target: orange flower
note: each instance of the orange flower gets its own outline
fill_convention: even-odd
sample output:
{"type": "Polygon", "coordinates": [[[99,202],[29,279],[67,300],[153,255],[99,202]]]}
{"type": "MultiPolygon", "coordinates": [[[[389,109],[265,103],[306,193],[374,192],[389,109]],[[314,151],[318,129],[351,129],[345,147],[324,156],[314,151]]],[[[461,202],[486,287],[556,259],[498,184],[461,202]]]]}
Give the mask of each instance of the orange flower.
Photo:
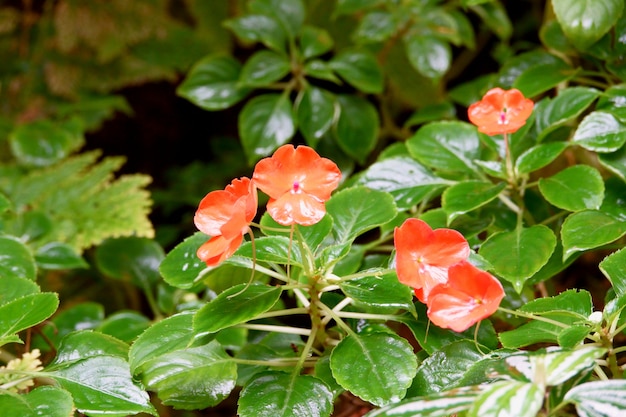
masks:
{"type": "Polygon", "coordinates": [[[257,194],[253,182],[248,178],[234,179],[224,190],[213,191],[207,194],[201,201],[194,217],[194,223],[199,230],[212,237],[197,250],[197,256],[209,266],[215,266],[231,256],[242,243],[243,236],[248,230],[248,226],[255,216],[257,209],[257,194]]]}
{"type": "Polygon", "coordinates": [[[448,279],[448,269],[453,265],[461,261],[466,260],[470,252],[469,246],[463,235],[455,230],[442,228],[434,230],[422,220],[410,218],[394,231],[394,243],[396,250],[396,269],[399,281],[415,289],[415,294],[420,301],[427,302],[430,297],[429,293],[438,285],[446,283],[448,279]]]}
{"type": "Polygon", "coordinates": [[[475,267],[467,261],[463,261],[450,267],[448,271],[448,280],[447,284],[436,286],[429,294],[427,315],[433,323],[442,328],[449,328],[456,332],[463,332],[479,321],[493,314],[497,309],[504,295],[504,291],[500,282],[490,274],[475,267]]]}
{"type": "Polygon", "coordinates": [[[284,145],[277,149],[273,155],[258,162],[253,173],[253,180],[256,186],[271,197],[267,206],[268,213],[278,223],[285,226],[296,224],[307,226],[319,222],[324,216],[326,212],[324,202],[330,198],[331,193],[338,185],[341,178],[341,172],[335,163],[328,159],[320,157],[312,148],[305,146],[284,145]]]}
{"type": "Polygon", "coordinates": [[[533,109],[534,104],[532,100],[525,98],[521,92],[517,89],[505,90],[498,88],[493,88],[486,93],[480,101],[471,105],[468,110],[468,116],[470,121],[477,126],[479,131],[488,135],[511,133],[516,131],[525,124],[533,109]]]}

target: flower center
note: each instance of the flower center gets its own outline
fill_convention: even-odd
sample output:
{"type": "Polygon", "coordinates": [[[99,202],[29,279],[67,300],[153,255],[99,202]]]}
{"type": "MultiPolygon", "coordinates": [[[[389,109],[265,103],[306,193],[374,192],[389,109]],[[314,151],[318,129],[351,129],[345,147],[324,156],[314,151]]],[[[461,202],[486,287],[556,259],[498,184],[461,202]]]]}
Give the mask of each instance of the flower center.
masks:
{"type": "Polygon", "coordinates": [[[291,193],[294,194],[298,194],[302,192],[300,182],[298,181],[294,181],[292,187],[291,193]]]}
{"type": "Polygon", "coordinates": [[[498,123],[500,125],[507,125],[509,122],[507,118],[506,111],[506,109],[504,109],[504,110],[500,112],[498,123]]]}

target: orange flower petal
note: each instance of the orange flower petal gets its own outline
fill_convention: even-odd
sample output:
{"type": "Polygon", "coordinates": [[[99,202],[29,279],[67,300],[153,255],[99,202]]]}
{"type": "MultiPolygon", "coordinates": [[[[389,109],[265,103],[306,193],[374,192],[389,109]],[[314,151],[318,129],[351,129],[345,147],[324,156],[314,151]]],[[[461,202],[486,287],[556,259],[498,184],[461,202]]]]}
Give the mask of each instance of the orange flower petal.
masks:
{"type": "Polygon", "coordinates": [[[493,88],[486,93],[480,101],[471,105],[468,109],[468,117],[471,122],[477,126],[479,131],[489,135],[512,133],[516,131],[525,124],[528,117],[532,114],[534,103],[529,99],[525,98],[521,92],[517,89],[505,90],[498,88],[493,88]]]}
{"type": "Polygon", "coordinates": [[[394,243],[396,250],[396,269],[399,281],[421,291],[416,293],[421,302],[426,302],[433,287],[448,281],[448,267],[468,258],[470,252],[468,243],[461,233],[451,229],[438,229],[434,230],[422,220],[412,218],[405,221],[402,225],[394,230],[394,243]]]}
{"type": "Polygon", "coordinates": [[[241,234],[240,234],[231,239],[227,239],[220,235],[212,238],[201,246],[197,251],[197,256],[209,266],[216,266],[231,256],[238,249],[242,242],[243,238],[241,234]]]}
{"type": "Polygon", "coordinates": [[[464,261],[450,267],[448,274],[448,283],[436,287],[430,292],[428,302],[428,317],[436,325],[443,328],[449,328],[457,332],[463,332],[479,321],[493,314],[497,309],[504,295],[503,287],[497,279],[490,274],[475,267],[468,262],[464,261]]]}
{"type": "Polygon", "coordinates": [[[273,219],[278,223],[285,226],[296,224],[307,226],[315,224],[323,218],[326,212],[324,203],[316,198],[305,193],[295,194],[297,193],[286,193],[276,200],[272,199],[268,202],[267,207],[268,212],[273,219]]]}

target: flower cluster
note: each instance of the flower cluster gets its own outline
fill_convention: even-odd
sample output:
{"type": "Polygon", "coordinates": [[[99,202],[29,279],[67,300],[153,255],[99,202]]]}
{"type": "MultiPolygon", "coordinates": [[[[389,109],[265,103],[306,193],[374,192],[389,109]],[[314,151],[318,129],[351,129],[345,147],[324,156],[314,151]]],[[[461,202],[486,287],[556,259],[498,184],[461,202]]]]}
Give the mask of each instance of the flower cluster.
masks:
{"type": "Polygon", "coordinates": [[[492,135],[513,133],[523,126],[533,110],[534,105],[533,101],[527,98],[517,89],[505,90],[498,88],[493,88],[486,93],[480,101],[473,104],[468,108],[468,115],[470,122],[477,126],[479,131],[488,135],[492,135]]]}
{"type": "Polygon", "coordinates": [[[495,312],[504,296],[504,290],[499,281],[490,274],[477,268],[467,261],[470,253],[469,245],[463,235],[452,229],[433,229],[422,220],[410,218],[394,230],[394,244],[396,251],[396,269],[399,281],[413,288],[418,299],[428,306],[427,314],[430,320],[439,327],[452,329],[457,332],[463,332],[479,321],[489,316],[495,312]]]}
{"type": "Polygon", "coordinates": [[[9,392],[15,393],[19,391],[28,389],[30,387],[34,386],[34,382],[32,378],[26,377],[19,372],[37,372],[43,369],[42,363],[40,359],[40,353],[39,349],[34,349],[33,351],[24,353],[21,359],[20,358],[16,358],[9,361],[6,366],[0,366],[0,386],[9,392]],[[15,373],[11,373],[10,371],[19,371],[15,373]]]}
{"type": "Polygon", "coordinates": [[[203,198],[195,215],[194,222],[197,228],[212,237],[198,249],[197,256],[209,266],[216,266],[232,255],[242,243],[243,237],[249,230],[249,225],[256,215],[258,202],[257,195],[257,188],[264,192],[270,197],[267,207],[268,214],[279,224],[289,226],[296,224],[307,226],[319,222],[324,216],[326,212],[324,203],[329,199],[332,192],[340,184],[341,172],[335,163],[328,159],[320,157],[312,148],[304,146],[283,145],[273,155],[258,162],[251,179],[244,177],[235,180],[223,190],[210,192],[203,198]]]}

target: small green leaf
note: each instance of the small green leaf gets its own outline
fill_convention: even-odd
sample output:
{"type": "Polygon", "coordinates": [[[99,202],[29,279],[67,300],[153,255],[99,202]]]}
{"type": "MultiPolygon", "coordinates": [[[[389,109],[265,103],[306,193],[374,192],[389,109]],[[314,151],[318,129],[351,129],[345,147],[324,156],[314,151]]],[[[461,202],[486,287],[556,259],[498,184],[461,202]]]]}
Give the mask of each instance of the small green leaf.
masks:
{"type": "Polygon", "coordinates": [[[132,310],[126,311],[122,310],[108,316],[96,329],[98,331],[104,334],[110,335],[125,342],[129,343],[133,341],[144,331],[150,326],[151,322],[146,316],[132,310]]]}
{"type": "Polygon", "coordinates": [[[379,276],[373,271],[371,276],[345,281],[340,284],[341,289],[346,295],[354,300],[357,305],[360,305],[379,313],[393,313],[400,309],[407,310],[414,313],[415,309],[413,302],[413,291],[407,286],[399,282],[395,273],[387,274],[379,276]]]}
{"type": "Polygon", "coordinates": [[[431,122],[446,119],[454,119],[456,115],[456,111],[454,105],[450,102],[446,101],[446,102],[439,103],[425,106],[415,111],[404,124],[405,127],[410,127],[422,124],[427,122],[431,122]]]}
{"type": "Polygon", "coordinates": [[[574,387],[565,394],[564,401],[574,403],[579,416],[584,417],[612,417],[620,415],[626,412],[626,380],[620,379],[618,380],[596,381],[583,383],[574,387]]]}
{"type": "Polygon", "coordinates": [[[189,72],[184,80],[177,89],[177,94],[204,109],[209,110],[221,110],[229,107],[235,104],[245,97],[250,90],[245,88],[241,88],[238,84],[239,76],[241,69],[241,64],[232,57],[222,56],[208,56],[196,63],[189,72]]]}
{"type": "Polygon", "coordinates": [[[13,340],[14,334],[40,323],[53,315],[59,304],[59,299],[56,293],[36,293],[23,296],[8,302],[0,306],[0,346],[9,340],[13,340]]]}
{"type": "Polygon", "coordinates": [[[111,336],[89,330],[84,330],[71,333],[65,336],[61,341],[58,347],[57,355],[50,366],[54,367],[88,358],[106,355],[127,359],[129,346],[120,340],[111,336]]]}
{"type": "Polygon", "coordinates": [[[121,358],[113,356],[100,355],[77,361],[49,372],[49,376],[55,380],[60,386],[71,393],[76,407],[80,412],[90,415],[131,415],[144,412],[157,417],[156,411],[151,404],[147,393],[133,382],[127,362],[121,358]]]}
{"type": "Polygon", "coordinates": [[[49,120],[46,119],[19,125],[11,132],[9,138],[12,152],[19,163],[29,167],[42,167],[49,166],[61,160],[78,148],[84,143],[84,139],[81,133],[76,132],[71,129],[56,124],[49,120]]]}
{"type": "Polygon", "coordinates": [[[392,220],[396,216],[397,212],[393,198],[390,194],[380,191],[372,190],[361,186],[357,186],[343,190],[333,195],[330,200],[326,203],[327,212],[334,219],[333,228],[333,235],[336,241],[340,243],[346,243],[351,241],[359,235],[375,227],[379,226],[392,220]]]}
{"type": "Polygon", "coordinates": [[[165,404],[175,408],[188,410],[201,409],[216,405],[228,396],[234,387],[237,377],[237,365],[217,341],[213,341],[208,344],[193,348],[187,348],[164,354],[149,361],[143,365],[142,380],[147,389],[157,392],[160,400],[165,404]]]}
{"type": "Polygon", "coordinates": [[[4,213],[6,211],[13,209],[13,205],[11,201],[2,193],[0,191],[0,214],[4,213]]]}
{"type": "Polygon", "coordinates": [[[250,11],[253,13],[270,16],[280,23],[290,39],[294,39],[301,29],[305,16],[305,8],[302,0],[251,0],[249,4],[250,11]]]}
{"type": "Polygon", "coordinates": [[[254,319],[257,316],[269,310],[278,300],[282,291],[281,287],[273,287],[257,284],[248,285],[240,284],[229,289],[223,292],[213,300],[196,312],[194,319],[194,329],[198,334],[213,333],[225,328],[254,319]]]}
{"type": "Polygon", "coordinates": [[[339,85],[342,84],[341,80],[335,75],[330,65],[326,62],[318,59],[314,59],[306,63],[304,67],[304,74],[311,77],[332,82],[339,85]]]}
{"type": "Polygon", "coordinates": [[[614,115],[622,122],[626,123],[626,84],[617,84],[619,85],[614,85],[605,90],[602,96],[600,97],[596,106],[596,110],[600,110],[608,112],[614,115]]]}
{"type": "Polygon", "coordinates": [[[159,266],[165,256],[162,248],[156,241],[146,238],[128,237],[126,238],[108,239],[97,248],[95,257],[98,268],[104,273],[112,278],[130,281],[136,285],[143,289],[149,288],[160,279],[159,266]]]}
{"type": "Polygon", "coordinates": [[[36,276],[36,265],[33,256],[28,247],[16,238],[9,236],[0,236],[0,278],[5,277],[12,277],[25,278],[34,280],[36,276]]]}
{"type": "Polygon", "coordinates": [[[84,302],[62,310],[55,315],[50,324],[45,326],[43,330],[46,340],[40,340],[40,346],[47,350],[51,347],[47,346],[51,343],[55,346],[68,334],[79,330],[95,329],[104,319],[104,307],[100,304],[93,302],[84,302]]]}
{"type": "Polygon", "coordinates": [[[261,42],[269,48],[279,52],[284,52],[286,43],[286,35],[285,31],[277,20],[268,16],[260,14],[252,14],[225,21],[223,25],[232,30],[239,39],[250,42],[261,42]]]}
{"type": "Polygon", "coordinates": [[[556,245],[556,238],[551,229],[542,225],[535,225],[529,228],[520,227],[516,230],[497,233],[488,238],[479,250],[479,254],[492,264],[497,275],[512,283],[517,292],[521,292],[525,282],[543,267],[548,261],[556,245]]]}
{"type": "Polygon", "coordinates": [[[479,158],[480,144],[478,133],[475,127],[467,123],[455,121],[442,121],[427,124],[420,128],[407,142],[407,147],[411,155],[423,164],[428,167],[445,171],[455,171],[469,173],[477,171],[472,161],[479,158]]]}
{"type": "Polygon", "coordinates": [[[313,86],[308,86],[304,91],[297,105],[297,116],[299,128],[308,145],[315,147],[320,140],[331,127],[336,110],[335,106],[336,100],[334,95],[326,90],[321,89],[313,86]]]}
{"type": "Polygon", "coordinates": [[[310,375],[297,375],[292,372],[288,373],[273,371],[260,373],[254,376],[242,390],[238,403],[238,415],[242,417],[296,417],[300,416],[315,417],[330,417],[333,407],[333,395],[327,385],[320,380],[310,375]]]}
{"type": "Polygon", "coordinates": [[[439,37],[415,33],[403,38],[405,50],[410,63],[419,73],[428,78],[438,80],[446,73],[450,66],[452,58],[452,52],[449,43],[439,37]]]}
{"type": "Polygon", "coordinates": [[[178,288],[188,289],[194,286],[202,277],[202,272],[207,268],[205,263],[199,259],[196,253],[199,247],[207,241],[208,237],[200,232],[196,232],[195,234],[187,238],[168,253],[159,266],[159,270],[164,280],[169,284],[178,288]]]}
{"type": "Polygon", "coordinates": [[[567,64],[560,60],[552,62],[536,65],[524,70],[513,83],[513,87],[519,89],[527,97],[533,97],[547,91],[561,83],[570,79],[576,75],[576,70],[572,68],[567,64]]]}
{"type": "Polygon", "coordinates": [[[565,329],[558,334],[557,338],[557,342],[561,347],[571,349],[575,348],[578,345],[588,336],[591,330],[589,326],[583,325],[573,325],[570,327],[565,329]]]}
{"type": "Polygon", "coordinates": [[[605,153],[614,152],[621,148],[626,142],[626,125],[621,123],[613,114],[602,111],[595,111],[586,116],[581,122],[576,130],[572,139],[573,143],[577,144],[589,150],[596,152],[605,153]]]}
{"type": "Polygon", "coordinates": [[[36,283],[29,279],[16,277],[2,277],[0,280],[0,306],[23,296],[39,293],[40,289],[36,283]]]}
{"type": "Polygon", "coordinates": [[[379,132],[379,116],[377,111],[371,103],[363,98],[353,95],[337,95],[340,111],[336,124],[335,133],[339,145],[344,152],[362,164],[364,164],[367,157],[375,147],[379,132]]]}
{"type": "Polygon", "coordinates": [[[329,63],[331,68],[336,72],[347,82],[356,88],[366,93],[370,93],[374,94],[382,92],[383,88],[383,77],[382,72],[375,57],[368,52],[348,50],[341,53],[333,58],[329,63]]]}
{"type": "Polygon", "coordinates": [[[447,391],[442,393],[423,397],[411,398],[373,410],[363,417],[413,417],[417,416],[440,417],[445,417],[462,413],[470,408],[480,391],[478,387],[466,387],[447,391]]]}
{"type": "Polygon", "coordinates": [[[88,263],[76,252],[74,248],[67,244],[58,242],[51,242],[39,248],[35,254],[35,260],[38,266],[44,269],[52,270],[59,269],[69,269],[88,268],[88,263]]]}
{"type": "Polygon", "coordinates": [[[416,372],[417,366],[417,360],[409,343],[404,339],[396,335],[385,333],[373,333],[362,335],[354,334],[345,338],[333,349],[330,360],[332,373],[338,383],[343,387],[366,401],[376,405],[381,406],[398,401],[403,398],[416,372]],[[367,378],[362,377],[367,374],[367,378]]]}
{"type": "Polygon", "coordinates": [[[387,11],[378,10],[374,10],[363,16],[356,30],[353,34],[353,38],[356,43],[370,43],[383,42],[394,34],[398,28],[398,24],[393,14],[387,11]]]}
{"type": "MultiPolygon", "coordinates": [[[[295,236],[302,237],[303,243],[305,243],[308,248],[315,252],[329,234],[332,229],[333,221],[332,217],[326,215],[316,224],[309,226],[296,225],[297,233],[295,236]]],[[[262,217],[260,222],[262,231],[269,236],[274,236],[278,235],[287,237],[291,234],[290,229],[275,222],[267,212],[262,217]],[[284,230],[280,232],[276,229],[281,229],[284,230]]],[[[292,244],[292,251],[294,248],[298,244],[292,244]]],[[[294,249],[297,251],[300,249],[294,249]]]]}
{"type": "Polygon", "coordinates": [[[250,164],[267,155],[291,139],[296,129],[292,105],[288,97],[283,94],[266,94],[255,97],[247,102],[239,115],[238,125],[242,144],[250,164]]]}
{"type": "Polygon", "coordinates": [[[24,242],[31,242],[44,237],[51,232],[54,226],[53,221],[49,215],[41,211],[35,210],[29,210],[22,215],[22,224],[20,230],[15,234],[20,236],[20,239],[24,242]]]}
{"type": "Polygon", "coordinates": [[[506,415],[514,415],[517,417],[535,417],[543,405],[544,391],[537,385],[533,383],[509,380],[510,381],[499,381],[488,385],[478,397],[474,403],[468,414],[469,417],[496,417],[506,415]]]}
{"type": "Polygon", "coordinates": [[[258,262],[280,263],[285,264],[290,263],[291,265],[302,266],[302,255],[297,244],[294,244],[288,237],[282,236],[268,236],[255,239],[254,252],[252,242],[246,242],[235,252],[234,256],[254,259],[258,262]]]}
{"type": "Polygon", "coordinates": [[[267,86],[285,77],[291,71],[291,66],[287,57],[282,54],[267,50],[263,50],[255,53],[248,59],[241,70],[239,77],[239,85],[247,87],[262,87],[267,86]]]}
{"type": "Polygon", "coordinates": [[[324,29],[312,26],[304,25],[300,35],[300,50],[304,59],[309,59],[323,54],[331,50],[334,44],[333,40],[329,33],[324,29]]]}
{"type": "Polygon", "coordinates": [[[479,208],[496,198],[507,185],[502,182],[495,184],[483,181],[463,181],[450,187],[443,192],[442,199],[442,206],[446,213],[449,225],[456,217],[479,208]]]}
{"type": "Polygon", "coordinates": [[[6,416],[33,417],[66,417],[74,414],[73,402],[72,397],[69,392],[59,388],[51,386],[41,386],[27,393],[18,396],[7,393],[0,393],[0,408],[6,416]]]}
{"type": "MultiPolygon", "coordinates": [[[[539,131],[549,128],[548,131],[552,131],[556,127],[562,125],[566,122],[579,116],[600,96],[600,91],[592,88],[578,86],[576,87],[570,87],[560,91],[557,97],[547,102],[547,105],[542,107],[541,114],[537,115],[536,120],[537,127],[539,131]]],[[[538,142],[545,136],[545,132],[541,132],[538,142]]]]}
{"type": "Polygon", "coordinates": [[[624,248],[613,253],[606,257],[600,262],[599,267],[602,272],[611,283],[617,297],[626,294],[626,251],[624,248]]]}
{"type": "Polygon", "coordinates": [[[553,9],[558,21],[569,40],[579,49],[583,51],[587,49],[609,31],[613,25],[617,22],[622,13],[624,6],[623,0],[607,0],[600,2],[593,0],[552,0],[553,9]]]}
{"type": "Polygon", "coordinates": [[[565,142],[554,142],[550,143],[540,144],[530,148],[519,156],[516,161],[515,167],[518,173],[523,174],[527,174],[533,172],[546,166],[555,160],[569,145],[565,142]]]}
{"type": "Polygon", "coordinates": [[[337,3],[334,14],[337,16],[345,14],[352,14],[359,11],[375,6],[382,3],[382,0],[338,0],[337,3]]]}
{"type": "Polygon", "coordinates": [[[486,2],[479,2],[481,3],[471,7],[471,10],[480,16],[486,26],[496,34],[501,40],[508,40],[511,36],[513,32],[513,26],[503,5],[499,2],[490,1],[486,2]]]}
{"type": "Polygon", "coordinates": [[[602,203],[604,196],[604,183],[601,174],[593,167],[586,165],[575,165],[567,168],[548,178],[541,178],[539,181],[539,189],[548,202],[557,207],[565,210],[574,211],[578,211],[586,209],[598,209],[602,203]]]}
{"type": "Polygon", "coordinates": [[[564,261],[576,253],[599,247],[614,241],[626,234],[626,222],[620,220],[611,215],[599,211],[591,210],[588,210],[574,213],[567,217],[562,226],[561,235],[564,250],[563,257],[564,261]]]}
{"type": "Polygon", "coordinates": [[[602,166],[606,168],[619,177],[621,180],[626,182],[626,147],[623,147],[615,152],[609,153],[604,153],[598,154],[598,159],[602,166]]]}
{"type": "Polygon", "coordinates": [[[384,159],[371,165],[358,180],[360,184],[372,189],[390,193],[394,198],[399,210],[406,210],[420,203],[424,198],[432,196],[435,192],[448,185],[449,181],[439,177],[423,165],[408,156],[397,156],[384,159]]]}

